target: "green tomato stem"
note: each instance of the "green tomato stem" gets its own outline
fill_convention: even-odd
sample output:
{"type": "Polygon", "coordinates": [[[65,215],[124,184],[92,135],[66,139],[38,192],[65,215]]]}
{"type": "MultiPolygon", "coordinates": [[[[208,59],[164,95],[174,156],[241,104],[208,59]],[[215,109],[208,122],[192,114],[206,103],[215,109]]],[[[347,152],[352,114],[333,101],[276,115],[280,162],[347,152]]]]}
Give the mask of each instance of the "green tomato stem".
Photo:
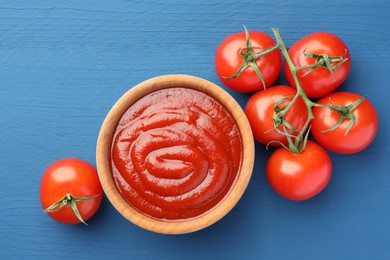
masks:
{"type": "Polygon", "coordinates": [[[297,71],[308,68],[310,69],[304,76],[308,74],[319,66],[322,66],[329,70],[333,77],[335,77],[333,71],[339,67],[349,59],[345,58],[347,51],[341,56],[329,56],[326,54],[316,55],[318,54],[303,54],[316,59],[316,63],[306,66],[296,66],[293,62],[289,54],[278,28],[271,28],[277,41],[276,45],[282,53],[289,67],[296,86],[297,92],[293,99],[284,108],[279,117],[283,118],[286,113],[300,96],[304,102],[307,109],[308,117],[303,127],[295,138],[295,142],[292,142],[291,135],[287,131],[285,125],[283,125],[284,130],[284,134],[288,140],[289,146],[289,150],[295,153],[298,153],[305,149],[310,129],[310,123],[314,116],[312,111],[313,107],[320,107],[329,109],[339,113],[340,117],[337,123],[325,132],[335,130],[345,119],[349,119],[349,123],[345,134],[346,136],[354,124],[356,119],[352,111],[365,99],[362,97],[350,105],[346,106],[325,105],[316,103],[310,100],[306,94],[298,78],[297,71]],[[334,62],[339,62],[335,65],[330,65],[334,62]]]}
{"type": "Polygon", "coordinates": [[[255,53],[254,49],[261,47],[251,45],[249,33],[246,27],[244,26],[246,38],[246,46],[240,50],[240,54],[243,59],[243,62],[237,72],[232,76],[223,78],[230,79],[239,77],[242,72],[249,67],[253,68],[265,89],[266,87],[262,73],[255,63],[256,59],[273,51],[279,49],[284,57],[290,70],[295,83],[297,92],[287,104],[281,108],[279,106],[285,99],[276,102],[274,110],[274,130],[287,137],[288,147],[280,142],[276,141],[272,141],[269,143],[277,142],[287,149],[294,153],[299,153],[305,149],[311,127],[310,122],[314,117],[312,109],[316,107],[326,108],[340,113],[340,119],[336,124],[326,131],[330,131],[335,129],[346,119],[350,120],[345,136],[352,127],[355,121],[355,117],[352,111],[361,103],[364,98],[359,99],[349,106],[339,106],[319,104],[310,100],[303,89],[297,74],[298,70],[309,69],[303,76],[306,76],[320,66],[329,70],[334,78],[333,71],[339,67],[349,59],[346,57],[347,51],[341,56],[329,56],[325,54],[303,53],[305,56],[315,58],[316,63],[304,66],[296,66],[293,62],[289,54],[278,28],[272,28],[276,40],[276,44],[262,51],[255,53]],[[306,107],[308,116],[306,121],[302,128],[299,132],[288,122],[284,118],[285,115],[300,96],[306,107]],[[292,135],[287,130],[293,130],[296,134],[292,135]],[[333,66],[333,62],[339,62],[333,66]],[[283,130],[278,129],[282,125],[283,130]]]}
{"type": "Polygon", "coordinates": [[[69,205],[75,214],[76,216],[80,221],[82,223],[88,226],[88,225],[83,219],[79,211],[77,206],[77,202],[90,200],[99,196],[100,196],[100,194],[86,197],[75,197],[69,193],[65,195],[65,197],[57,201],[44,210],[45,213],[51,212],[55,212],[59,211],[64,207],[69,205]]]}
{"type": "Polygon", "coordinates": [[[298,134],[292,147],[290,138],[287,134],[286,136],[290,145],[291,150],[295,152],[300,152],[302,148],[306,147],[306,142],[307,138],[305,138],[305,132],[309,129],[310,123],[313,117],[312,107],[316,104],[310,100],[303,89],[300,82],[298,78],[297,72],[300,68],[295,65],[292,60],[289,54],[285,44],[278,29],[276,28],[271,28],[277,40],[277,44],[283,55],[290,69],[296,86],[297,92],[292,100],[286,107],[284,111],[286,113],[290,107],[294,104],[299,97],[301,97],[305,104],[307,109],[308,116],[306,121],[303,127],[298,134]]]}

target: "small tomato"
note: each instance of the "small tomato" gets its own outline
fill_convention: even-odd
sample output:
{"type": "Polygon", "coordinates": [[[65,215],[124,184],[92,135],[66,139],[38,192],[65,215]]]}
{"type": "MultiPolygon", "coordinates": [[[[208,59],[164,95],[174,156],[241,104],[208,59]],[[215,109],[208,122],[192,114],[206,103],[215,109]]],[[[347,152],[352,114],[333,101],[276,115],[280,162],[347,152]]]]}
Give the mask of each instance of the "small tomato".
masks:
{"type": "Polygon", "coordinates": [[[296,154],[282,147],[274,151],[271,155],[267,163],[266,170],[266,174],[268,181],[273,189],[281,196],[290,200],[306,200],[320,193],[327,185],[331,177],[332,169],[332,163],[330,158],[325,150],[321,146],[314,142],[309,140],[306,145],[306,148],[298,154],[296,154]]]}
{"type": "Polygon", "coordinates": [[[361,100],[362,96],[358,94],[350,92],[334,92],[317,101],[318,104],[338,107],[342,113],[341,114],[333,109],[325,107],[317,106],[313,108],[313,113],[314,117],[311,123],[311,132],[316,141],[328,150],[338,153],[345,154],[351,154],[361,151],[371,144],[376,135],[378,127],[378,115],[373,105],[365,98],[361,100]],[[362,102],[356,103],[359,99],[362,102]],[[339,125],[339,120],[342,120],[339,125]],[[337,124],[336,128],[332,129],[337,124]],[[345,117],[344,119],[339,117],[345,117]]]}
{"type": "MultiPolygon", "coordinates": [[[[275,130],[274,119],[275,105],[279,100],[286,99],[277,106],[281,108],[291,101],[293,97],[296,93],[296,89],[283,85],[269,87],[264,90],[260,90],[251,96],[248,101],[245,108],[245,113],[251,126],[255,140],[266,145],[277,146],[281,143],[287,145],[287,138],[283,135],[275,130]]],[[[288,129],[288,133],[292,135],[297,134],[303,127],[307,119],[308,112],[304,102],[300,96],[282,118],[297,130],[288,129]]],[[[282,133],[284,130],[283,125],[279,125],[278,128],[282,133]]]]}
{"type": "Polygon", "coordinates": [[[221,81],[232,90],[240,92],[251,92],[262,89],[266,86],[270,86],[277,78],[281,70],[282,60],[281,54],[279,50],[275,50],[257,58],[252,55],[273,46],[277,43],[266,33],[255,31],[250,31],[248,34],[252,48],[250,51],[247,47],[247,38],[245,32],[241,32],[230,35],[222,41],[216,52],[215,63],[216,72],[221,81]],[[237,77],[233,77],[240,69],[244,63],[248,66],[237,77]],[[263,80],[262,82],[255,70],[252,66],[256,66],[261,73],[263,80]]]}
{"type": "Polygon", "coordinates": [[[65,158],[57,161],[50,165],[43,174],[40,187],[40,201],[45,212],[56,221],[67,224],[73,224],[84,223],[96,213],[101,204],[103,192],[96,169],[89,163],[80,159],[74,158],[65,158]]]}
{"type": "MultiPolygon", "coordinates": [[[[315,98],[321,97],[328,94],[334,90],[344,82],[348,75],[351,67],[351,55],[345,43],[339,38],[333,34],[325,32],[317,32],[306,36],[292,45],[288,52],[294,65],[299,67],[304,66],[309,66],[317,63],[321,64],[313,69],[311,68],[301,69],[297,73],[301,85],[308,97],[315,98]]],[[[285,61],[285,74],[288,81],[291,86],[295,87],[295,83],[290,68],[285,61]]]]}

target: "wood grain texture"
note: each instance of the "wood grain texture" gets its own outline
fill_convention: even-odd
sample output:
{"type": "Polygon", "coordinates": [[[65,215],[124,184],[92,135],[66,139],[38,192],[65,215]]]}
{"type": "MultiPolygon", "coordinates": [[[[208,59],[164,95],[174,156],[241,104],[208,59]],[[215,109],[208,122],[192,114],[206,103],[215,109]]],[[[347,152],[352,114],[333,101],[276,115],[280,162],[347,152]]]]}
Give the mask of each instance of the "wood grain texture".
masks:
{"type": "MultiPolygon", "coordinates": [[[[128,0],[105,1],[101,0],[75,1],[43,0],[39,1],[21,0],[10,1],[0,0],[0,142],[0,198],[3,203],[0,215],[0,259],[29,259],[34,256],[40,259],[125,259],[352,259],[390,259],[390,224],[389,217],[390,175],[388,174],[390,149],[388,136],[390,121],[387,110],[389,97],[390,45],[389,0],[308,1],[264,0],[259,1],[239,0],[154,1],[128,0]],[[100,127],[108,111],[120,96],[133,86],[152,77],[166,74],[179,73],[198,76],[222,86],[214,70],[214,54],[218,45],[228,34],[242,30],[244,24],[249,28],[271,33],[270,27],[279,27],[286,44],[290,45],[301,37],[314,31],[327,31],[335,33],[346,42],[351,52],[353,64],[351,74],[340,89],[364,94],[377,107],[379,118],[379,132],[373,144],[364,152],[350,156],[331,155],[334,171],[329,186],[321,195],[307,202],[293,203],[279,198],[270,188],[264,176],[265,163],[270,153],[262,145],[256,145],[256,157],[253,176],[243,197],[234,209],[220,221],[210,227],[195,233],[179,236],[163,236],[146,231],[130,223],[118,213],[105,198],[98,214],[89,221],[89,226],[66,226],[56,223],[42,213],[38,193],[41,175],[47,166],[55,160],[64,157],[76,156],[93,163],[95,159],[95,147],[100,127]]],[[[243,108],[250,95],[236,93],[225,88],[243,108]]],[[[282,74],[277,83],[286,83],[282,74]]]]}

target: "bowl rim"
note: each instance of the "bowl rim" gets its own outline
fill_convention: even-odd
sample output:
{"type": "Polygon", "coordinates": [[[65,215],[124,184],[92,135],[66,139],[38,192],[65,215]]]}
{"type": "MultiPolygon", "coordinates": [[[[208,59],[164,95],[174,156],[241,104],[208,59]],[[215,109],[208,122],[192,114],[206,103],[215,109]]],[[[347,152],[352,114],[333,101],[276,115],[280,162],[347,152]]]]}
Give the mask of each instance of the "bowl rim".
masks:
{"type": "Polygon", "coordinates": [[[158,233],[167,234],[184,234],[200,230],[209,226],[218,221],[231,211],[241,198],[247,187],[252,174],[254,163],[254,141],[252,131],[250,125],[244,112],[238,103],[232,96],[219,86],[209,81],[199,77],[182,74],[171,74],[151,78],[142,82],[131,88],[120,97],[112,107],[106,116],[101,127],[97,140],[96,151],[96,162],[99,178],[106,196],[114,207],[121,215],[134,224],[144,229],[158,233]],[[162,88],[183,87],[199,90],[215,98],[228,109],[234,118],[240,130],[243,146],[242,164],[237,179],[224,199],[209,211],[197,217],[186,220],[174,221],[169,221],[159,220],[145,215],[133,208],[122,196],[116,186],[111,173],[111,163],[109,154],[111,149],[112,141],[112,137],[118,122],[123,114],[133,103],[149,93],[162,88]]]}

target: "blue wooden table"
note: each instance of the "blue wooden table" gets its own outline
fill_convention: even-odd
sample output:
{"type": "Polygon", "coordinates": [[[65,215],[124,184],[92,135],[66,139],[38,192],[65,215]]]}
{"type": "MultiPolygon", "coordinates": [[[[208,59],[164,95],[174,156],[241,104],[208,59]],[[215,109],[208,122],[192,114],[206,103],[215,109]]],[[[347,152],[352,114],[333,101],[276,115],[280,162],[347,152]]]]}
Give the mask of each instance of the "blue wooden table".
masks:
{"type": "MultiPolygon", "coordinates": [[[[389,142],[390,58],[390,3],[386,0],[273,1],[201,0],[188,1],[72,0],[11,1],[0,0],[0,201],[0,259],[84,259],[390,259],[390,146],[389,142]],[[271,27],[279,27],[285,42],[289,45],[309,33],[316,31],[329,31],[343,39],[350,48],[353,64],[350,76],[340,89],[364,94],[378,109],[380,127],[376,138],[369,148],[355,155],[339,155],[330,153],[334,167],[332,179],[325,191],[313,199],[303,202],[288,201],[275,194],[266,181],[265,166],[269,153],[262,145],[256,145],[256,161],[252,179],[241,201],[226,217],[212,226],[199,232],[177,236],[160,235],[138,228],[123,218],[105,197],[99,211],[89,222],[89,226],[59,224],[43,214],[39,200],[39,188],[41,176],[48,165],[62,157],[78,157],[95,164],[95,148],[99,129],[109,109],[123,93],[139,82],[158,75],[181,73],[202,77],[222,86],[214,70],[214,54],[219,43],[229,34],[243,29],[242,24],[253,30],[265,31],[272,35],[271,27]]],[[[239,94],[228,90],[243,107],[250,94],[239,94]]],[[[282,75],[276,83],[286,83],[282,75]]]]}

